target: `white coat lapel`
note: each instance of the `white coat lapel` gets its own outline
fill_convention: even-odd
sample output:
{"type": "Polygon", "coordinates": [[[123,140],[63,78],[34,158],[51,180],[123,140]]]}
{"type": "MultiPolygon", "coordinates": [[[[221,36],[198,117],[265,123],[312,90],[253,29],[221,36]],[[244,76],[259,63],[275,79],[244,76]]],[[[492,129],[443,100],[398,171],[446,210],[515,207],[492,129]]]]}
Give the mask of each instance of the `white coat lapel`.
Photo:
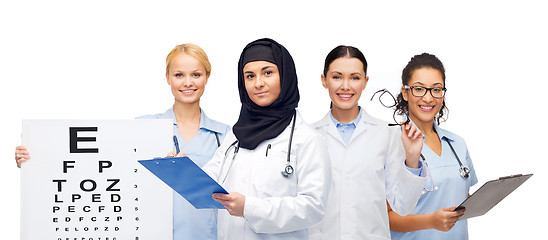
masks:
{"type": "Polygon", "coordinates": [[[361,118],[358,123],[349,141],[349,146],[353,141],[353,139],[358,137],[363,134],[367,132],[368,128],[372,126],[373,125],[377,125],[376,121],[374,121],[375,119],[366,112],[366,111],[362,109],[363,113],[361,118]]]}
{"type": "Polygon", "coordinates": [[[326,115],[316,124],[317,129],[323,132],[325,132],[333,138],[340,142],[344,147],[346,145],[345,144],[342,138],[342,137],[338,131],[330,116],[330,111],[328,111],[326,115]]]}

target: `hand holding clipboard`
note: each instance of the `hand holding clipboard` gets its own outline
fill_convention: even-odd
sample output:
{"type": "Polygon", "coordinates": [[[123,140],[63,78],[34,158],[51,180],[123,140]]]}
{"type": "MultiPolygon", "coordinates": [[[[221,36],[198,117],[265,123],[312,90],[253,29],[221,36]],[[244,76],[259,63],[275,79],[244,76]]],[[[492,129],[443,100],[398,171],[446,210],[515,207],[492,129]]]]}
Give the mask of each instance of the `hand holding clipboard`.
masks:
{"type": "Polygon", "coordinates": [[[148,160],[142,160],[138,162],[141,164],[165,183],[191,203],[195,208],[200,209],[210,208],[219,209],[224,209],[223,205],[212,198],[212,193],[224,193],[228,194],[228,192],[223,188],[188,157],[174,157],[172,158],[164,158],[148,160]]]}
{"type": "Polygon", "coordinates": [[[527,174],[525,175],[519,174],[510,176],[502,177],[496,180],[492,180],[487,182],[483,185],[475,192],[458,206],[455,210],[466,209],[464,215],[458,219],[460,220],[483,215],[491,209],[517,188],[530,178],[534,174],[527,174]]]}

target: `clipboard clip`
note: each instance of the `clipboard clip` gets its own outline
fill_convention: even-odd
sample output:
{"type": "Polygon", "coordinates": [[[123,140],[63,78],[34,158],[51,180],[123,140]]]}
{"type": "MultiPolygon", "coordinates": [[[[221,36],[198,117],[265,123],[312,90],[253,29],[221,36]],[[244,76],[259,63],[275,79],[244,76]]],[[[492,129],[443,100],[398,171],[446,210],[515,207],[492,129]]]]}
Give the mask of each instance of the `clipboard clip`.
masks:
{"type": "MultiPolygon", "coordinates": [[[[169,159],[171,158],[172,159],[171,161],[172,163],[176,163],[175,162],[173,159],[175,157],[154,157],[153,160],[169,159]]],[[[157,161],[154,162],[157,164],[159,164],[159,162],[157,161]]]]}
{"type": "Polygon", "coordinates": [[[513,175],[501,177],[497,180],[502,180],[514,178],[518,178],[524,176],[521,174],[515,174],[517,175],[513,175]]]}

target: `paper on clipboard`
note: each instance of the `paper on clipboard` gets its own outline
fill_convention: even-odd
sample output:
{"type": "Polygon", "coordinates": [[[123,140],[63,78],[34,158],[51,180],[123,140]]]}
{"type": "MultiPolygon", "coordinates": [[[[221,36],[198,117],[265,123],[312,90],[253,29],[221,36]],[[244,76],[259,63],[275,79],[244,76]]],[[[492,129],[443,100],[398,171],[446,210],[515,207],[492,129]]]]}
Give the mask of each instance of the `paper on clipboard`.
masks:
{"type": "Polygon", "coordinates": [[[140,160],[139,162],[146,168],[188,201],[197,209],[224,209],[224,206],[212,198],[213,193],[229,193],[223,188],[188,157],[176,157],[174,158],[164,158],[148,160],[140,160]]]}
{"type": "Polygon", "coordinates": [[[457,210],[464,208],[466,209],[464,214],[459,220],[470,218],[483,215],[486,213],[532,176],[534,174],[529,174],[523,175],[519,174],[500,178],[496,180],[492,180],[487,182],[482,186],[468,198],[459,205],[456,209],[457,210]]]}

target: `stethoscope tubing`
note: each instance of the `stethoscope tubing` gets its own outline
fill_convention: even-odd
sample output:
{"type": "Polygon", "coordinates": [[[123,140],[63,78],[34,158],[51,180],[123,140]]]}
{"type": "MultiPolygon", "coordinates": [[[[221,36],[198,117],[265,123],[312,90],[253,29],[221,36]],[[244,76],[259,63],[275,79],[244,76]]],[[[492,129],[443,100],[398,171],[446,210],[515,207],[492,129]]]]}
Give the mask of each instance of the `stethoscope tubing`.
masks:
{"type": "MultiPolygon", "coordinates": [[[[284,177],[288,177],[292,175],[294,173],[294,169],[291,164],[291,158],[290,158],[292,142],[294,133],[296,118],[296,111],[293,116],[293,119],[291,129],[288,146],[287,161],[282,170],[282,174],[284,177]]],[[[235,160],[235,158],[239,150],[239,141],[235,140],[227,149],[225,152],[225,156],[221,165],[218,178],[217,181],[219,181],[225,165],[228,154],[231,148],[235,148],[232,159],[226,173],[224,178],[223,179],[222,183],[224,183],[230,171],[235,160]]],[[[269,144],[266,151],[266,155],[268,155],[268,151],[271,147],[271,145],[269,144]]]]}
{"type": "Polygon", "coordinates": [[[469,176],[469,170],[467,167],[463,165],[454,148],[447,137],[444,136],[443,138],[444,138],[450,147],[458,162],[460,167],[459,170],[459,174],[464,178],[468,178],[469,176]]]}
{"type": "Polygon", "coordinates": [[[225,156],[221,165],[221,166],[217,180],[219,182],[221,174],[223,173],[223,170],[225,165],[229,150],[234,147],[235,149],[233,155],[232,160],[227,171],[223,180],[222,183],[224,183],[232,166],[236,156],[239,150],[239,142],[240,141],[236,140],[229,146],[225,153],[225,156]]]}

